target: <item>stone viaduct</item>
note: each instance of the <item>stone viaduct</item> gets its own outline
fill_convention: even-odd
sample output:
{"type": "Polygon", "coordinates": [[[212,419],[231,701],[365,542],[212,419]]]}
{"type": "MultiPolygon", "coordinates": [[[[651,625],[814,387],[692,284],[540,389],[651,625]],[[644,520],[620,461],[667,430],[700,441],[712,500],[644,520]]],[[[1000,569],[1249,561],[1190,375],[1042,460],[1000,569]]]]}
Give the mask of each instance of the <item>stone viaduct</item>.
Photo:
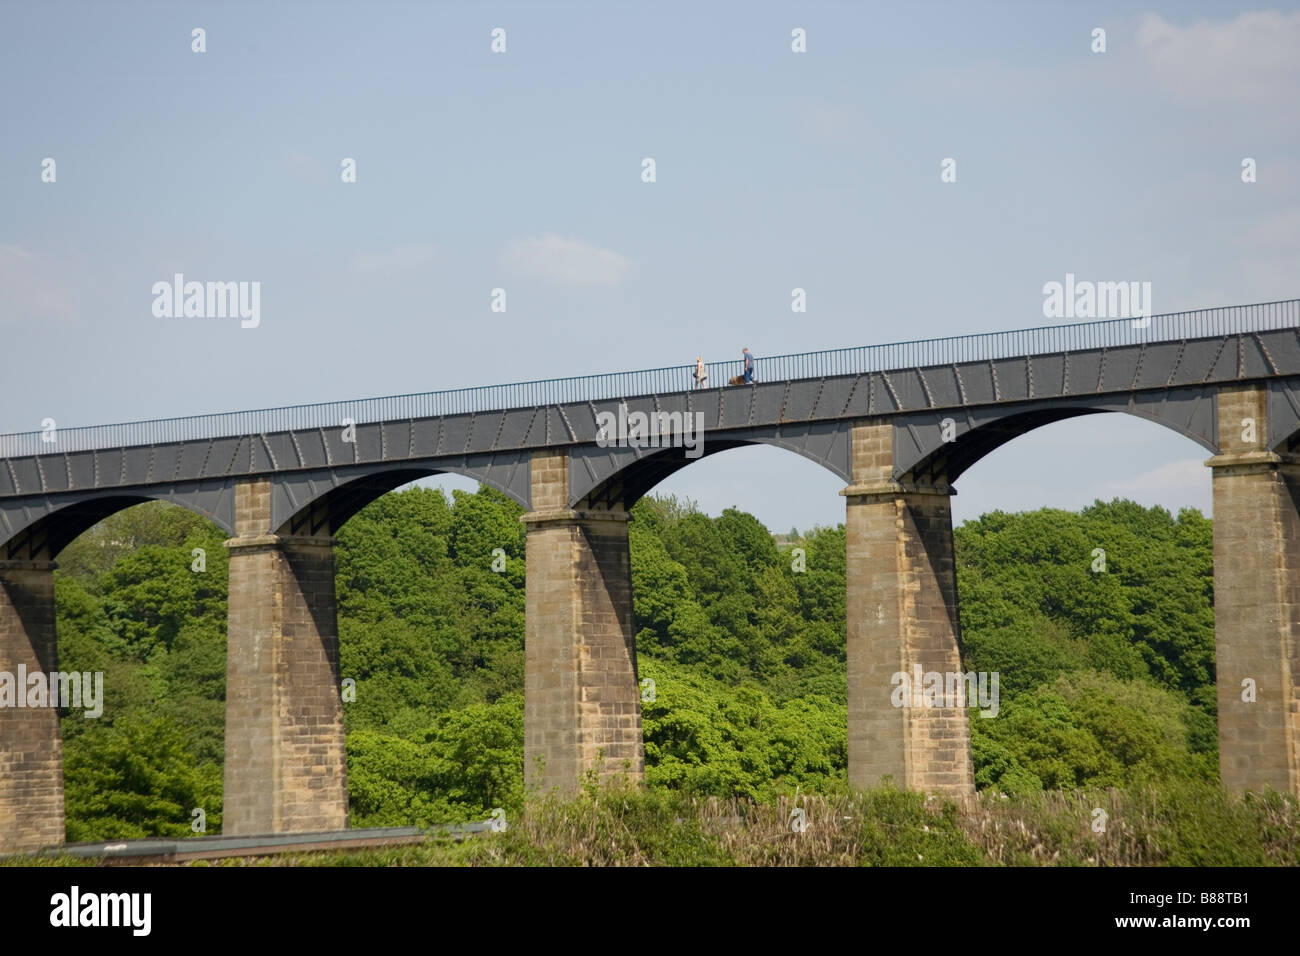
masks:
{"type": "MultiPolygon", "coordinates": [[[[224,831],[239,834],[342,829],[348,822],[331,535],[368,501],[416,478],[450,471],[504,491],[527,509],[525,770],[531,786],[571,789],[585,771],[642,777],[643,755],[627,532],[628,508],[666,476],[705,455],[752,443],[773,444],[821,463],[846,482],[849,781],[867,787],[887,776],[908,787],[959,795],[974,788],[966,709],[891,705],[893,673],[962,670],[950,507],[953,481],[980,458],[1018,435],[1068,417],[1122,411],[1165,425],[1205,447],[1213,474],[1215,611],[1221,776],[1233,791],[1270,787],[1300,796],[1300,364],[1300,299],[1152,317],[1146,325],[1126,319],[760,359],[756,384],[692,390],[688,367],[171,420],[0,436],[0,672],[57,670],[53,560],[74,537],[116,510],[150,499],[164,499],[202,513],[230,534],[224,831]],[[660,424],[666,436],[647,444],[599,430],[602,412],[634,422],[639,411],[660,424]],[[680,448],[681,412],[703,417],[703,448],[680,448]],[[1247,677],[1258,687],[1253,704],[1240,699],[1247,677]]],[[[0,707],[0,854],[64,842],[61,742],[57,710],[0,707]]],[[[737,370],[730,362],[709,369],[715,385],[737,370]]]]}

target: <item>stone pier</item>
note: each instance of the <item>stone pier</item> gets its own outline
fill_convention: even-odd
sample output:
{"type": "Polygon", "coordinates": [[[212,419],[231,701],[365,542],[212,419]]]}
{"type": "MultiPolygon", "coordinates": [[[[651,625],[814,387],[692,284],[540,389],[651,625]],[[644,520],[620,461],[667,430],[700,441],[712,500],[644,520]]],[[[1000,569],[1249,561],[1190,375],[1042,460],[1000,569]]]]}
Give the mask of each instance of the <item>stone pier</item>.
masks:
{"type": "Polygon", "coordinates": [[[240,483],[236,490],[236,536],[225,543],[230,552],[228,630],[228,654],[223,829],[225,835],[336,830],[347,827],[348,811],[332,539],[327,537],[297,537],[270,532],[270,482],[261,478],[240,483]]]}
{"type": "Polygon", "coordinates": [[[1218,394],[1218,443],[1221,453],[1205,462],[1213,469],[1214,598],[1220,774],[1223,785],[1234,792],[1271,788],[1300,797],[1300,512],[1300,462],[1268,451],[1266,388],[1250,384],[1222,387],[1218,394]]]}
{"type": "MultiPolygon", "coordinates": [[[[59,711],[51,707],[36,708],[5,706],[0,707],[0,855],[28,851],[65,842],[65,827],[59,711]]],[[[57,669],[53,561],[0,561],[0,669],[17,680],[20,672],[50,674],[57,669]]],[[[27,687],[14,686],[14,694],[26,694],[27,687]]]]}
{"type": "Polygon", "coordinates": [[[848,695],[848,774],[853,787],[875,787],[887,776],[898,786],[955,795],[974,792],[968,712],[962,707],[914,707],[911,700],[894,707],[895,674],[904,673],[911,680],[918,664],[923,672],[961,673],[960,641],[949,489],[944,483],[920,486],[893,480],[893,427],[888,421],[854,423],[850,458],[854,483],[842,491],[846,498],[846,591],[848,695]]]}
{"type": "Polygon", "coordinates": [[[531,496],[533,511],[523,516],[527,529],[525,723],[525,777],[528,788],[541,792],[574,790],[590,771],[600,780],[622,775],[635,782],[644,780],[644,758],[633,624],[627,513],[623,510],[568,509],[568,456],[563,450],[536,453],[531,460],[531,496]]]}

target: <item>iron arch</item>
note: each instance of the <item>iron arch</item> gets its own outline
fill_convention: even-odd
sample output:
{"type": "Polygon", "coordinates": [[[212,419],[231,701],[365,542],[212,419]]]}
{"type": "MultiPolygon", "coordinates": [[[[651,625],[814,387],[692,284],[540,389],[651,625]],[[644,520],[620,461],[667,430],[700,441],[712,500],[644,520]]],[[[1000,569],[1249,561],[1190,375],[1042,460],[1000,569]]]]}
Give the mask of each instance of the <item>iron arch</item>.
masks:
{"type": "Polygon", "coordinates": [[[628,508],[671,474],[704,457],[743,446],[771,445],[793,452],[818,463],[849,483],[851,475],[849,457],[851,422],[810,422],[782,425],[772,428],[732,430],[717,438],[706,437],[700,455],[689,457],[685,448],[653,448],[581,446],[570,451],[569,474],[569,503],[572,508],[584,501],[597,508],[605,508],[618,501],[628,508]]]}
{"type": "Polygon", "coordinates": [[[229,534],[234,534],[233,495],[228,487],[223,493],[199,495],[164,487],[152,493],[143,489],[92,493],[80,495],[38,496],[8,501],[0,515],[0,531],[4,536],[0,558],[7,560],[52,560],[74,539],[100,521],[121,510],[150,501],[165,501],[182,507],[211,521],[229,534]]]}
{"type": "Polygon", "coordinates": [[[925,413],[902,416],[894,420],[894,444],[895,478],[927,481],[940,477],[952,482],[982,458],[1013,439],[1048,424],[1080,416],[1105,413],[1125,413],[1157,423],[1202,445],[1211,455],[1218,453],[1216,392],[1211,387],[1132,394],[1113,401],[1098,396],[1061,400],[925,413]]]}
{"type": "Polygon", "coordinates": [[[442,474],[457,474],[480,482],[499,491],[527,508],[529,468],[527,454],[481,463],[461,463],[442,460],[425,463],[402,462],[380,467],[334,468],[272,476],[271,526],[265,531],[299,535],[333,535],[345,522],[373,500],[409,482],[442,474]]]}

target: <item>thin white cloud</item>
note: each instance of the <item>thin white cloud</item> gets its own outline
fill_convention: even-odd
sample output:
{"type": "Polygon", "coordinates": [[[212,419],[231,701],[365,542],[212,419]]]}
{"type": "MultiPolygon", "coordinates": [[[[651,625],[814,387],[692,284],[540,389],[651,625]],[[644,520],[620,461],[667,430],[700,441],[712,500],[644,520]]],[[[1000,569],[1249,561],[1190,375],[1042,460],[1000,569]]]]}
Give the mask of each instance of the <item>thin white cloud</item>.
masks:
{"type": "Polygon", "coordinates": [[[1175,96],[1195,100],[1295,104],[1300,93],[1300,13],[1286,14],[1267,10],[1241,13],[1235,20],[1217,22],[1199,19],[1184,28],[1170,23],[1155,13],[1146,15],[1138,27],[1137,42],[1152,77],[1175,96]]]}
{"type": "Polygon", "coordinates": [[[509,241],[502,256],[505,267],[514,273],[566,285],[615,285],[630,274],[632,266],[631,260],[617,252],[599,248],[578,240],[566,239],[553,233],[541,237],[509,241]]]}
{"type": "Polygon", "coordinates": [[[50,265],[39,257],[17,245],[0,243],[0,323],[15,325],[30,321],[75,323],[80,321],[79,301],[75,291],[57,280],[50,265]]]}
{"type": "Polygon", "coordinates": [[[1149,505],[1175,500],[1196,500],[1204,498],[1209,491],[1211,474],[1204,462],[1211,454],[1207,451],[1204,458],[1181,459],[1167,462],[1151,470],[1129,477],[1105,481],[1099,487],[1097,497],[1103,500],[1109,500],[1116,497],[1130,499],[1149,505]]]}
{"type": "Polygon", "coordinates": [[[1300,96],[1300,14],[1265,10],[1243,13],[1231,20],[1198,19],[1183,27],[1152,13],[1110,26],[1108,53],[1091,53],[1089,31],[1082,30],[1070,57],[1028,64],[1000,59],[921,68],[909,89],[913,96],[946,100],[977,95],[980,100],[1008,104],[1084,95],[1091,99],[1101,93],[1122,97],[1126,103],[1145,98],[1149,88],[1175,100],[1191,103],[1255,105],[1294,112],[1294,104],[1300,96]]]}
{"type": "Polygon", "coordinates": [[[435,245],[426,243],[415,243],[396,246],[389,250],[377,252],[364,252],[357,255],[349,262],[349,267],[355,271],[366,273],[380,273],[405,271],[429,265],[438,259],[438,250],[435,245]]]}

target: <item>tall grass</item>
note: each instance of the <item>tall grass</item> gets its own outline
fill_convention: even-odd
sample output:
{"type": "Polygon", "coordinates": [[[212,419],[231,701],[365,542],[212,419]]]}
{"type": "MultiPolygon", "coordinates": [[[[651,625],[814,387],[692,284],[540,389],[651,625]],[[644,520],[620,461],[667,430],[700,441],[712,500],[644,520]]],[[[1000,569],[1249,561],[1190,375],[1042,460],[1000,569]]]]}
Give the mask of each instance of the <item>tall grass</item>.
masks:
{"type": "Polygon", "coordinates": [[[1013,798],[986,792],[960,802],[886,787],[854,793],[785,796],[766,801],[691,796],[672,791],[588,785],[576,797],[534,799],[505,831],[459,839],[432,837],[424,844],[219,861],[212,865],[299,866],[929,866],[1300,866],[1300,806],[1295,798],[1271,792],[1236,797],[1202,781],[1170,781],[1157,786],[1124,790],[1053,792],[1013,798]]]}
{"type": "Polygon", "coordinates": [[[748,866],[1210,866],[1300,866],[1300,809],[1295,798],[1271,793],[1238,798],[1206,783],[1170,782],[1158,788],[1043,794],[1015,799],[985,793],[960,802],[887,788],[841,795],[801,795],[758,801],[689,796],[669,791],[589,786],[577,798],[533,800],[506,831],[456,843],[446,840],[388,850],[303,855],[274,861],[294,865],[748,866]],[[803,830],[795,828],[802,810],[803,830]]]}

